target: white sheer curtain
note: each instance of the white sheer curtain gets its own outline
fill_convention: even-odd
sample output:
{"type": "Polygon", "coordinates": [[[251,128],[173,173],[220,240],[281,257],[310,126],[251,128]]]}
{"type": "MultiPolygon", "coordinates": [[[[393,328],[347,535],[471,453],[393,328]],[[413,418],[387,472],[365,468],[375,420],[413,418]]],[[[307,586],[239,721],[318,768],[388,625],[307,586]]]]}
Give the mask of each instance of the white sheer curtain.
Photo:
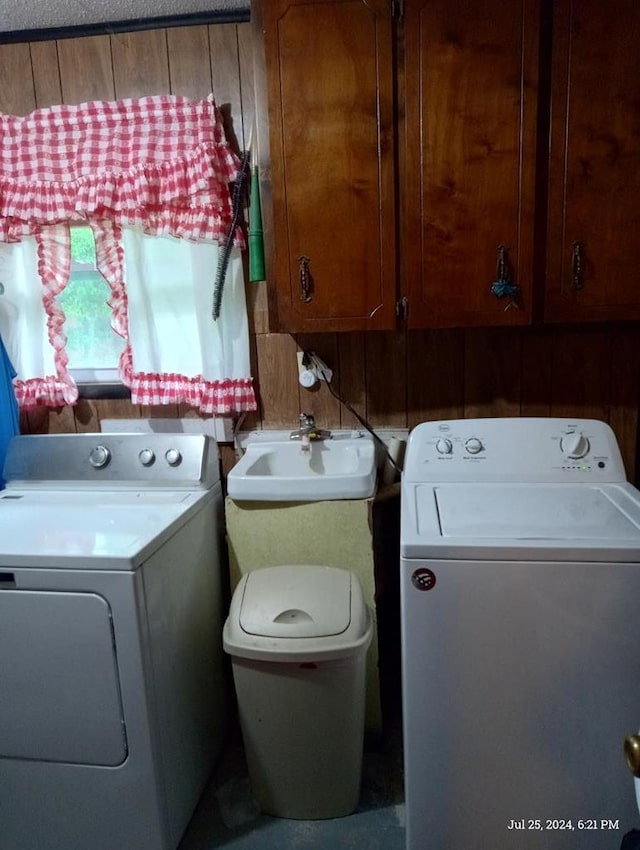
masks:
{"type": "Polygon", "coordinates": [[[17,374],[13,382],[18,400],[23,407],[41,403],[59,405],[73,403],[77,398],[77,388],[67,369],[66,340],[64,333],[64,316],[57,304],[55,296],[62,290],[68,277],[67,263],[62,262],[57,269],[46,258],[66,253],[68,244],[68,229],[63,225],[54,226],[35,236],[24,236],[20,242],[0,243],[0,281],[3,291],[0,297],[0,333],[17,374]]]}
{"type": "Polygon", "coordinates": [[[231,413],[239,404],[244,405],[251,388],[245,377],[250,374],[247,319],[241,253],[238,247],[233,248],[228,266],[220,315],[216,322],[212,317],[213,291],[221,248],[217,244],[147,236],[136,229],[123,228],[122,235],[131,357],[131,374],[127,380],[134,399],[140,403],[155,404],[184,401],[198,407],[205,412],[231,413]]]}

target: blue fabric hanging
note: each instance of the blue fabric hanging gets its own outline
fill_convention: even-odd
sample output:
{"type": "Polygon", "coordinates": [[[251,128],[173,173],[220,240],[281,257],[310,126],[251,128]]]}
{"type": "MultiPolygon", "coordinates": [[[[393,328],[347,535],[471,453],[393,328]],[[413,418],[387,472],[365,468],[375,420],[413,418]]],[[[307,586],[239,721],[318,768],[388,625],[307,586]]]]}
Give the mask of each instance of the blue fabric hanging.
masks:
{"type": "Polygon", "coordinates": [[[2,338],[0,336],[0,489],[4,488],[5,484],[2,474],[7,447],[11,438],[19,433],[19,410],[12,383],[16,373],[6,351],[2,338]]]}

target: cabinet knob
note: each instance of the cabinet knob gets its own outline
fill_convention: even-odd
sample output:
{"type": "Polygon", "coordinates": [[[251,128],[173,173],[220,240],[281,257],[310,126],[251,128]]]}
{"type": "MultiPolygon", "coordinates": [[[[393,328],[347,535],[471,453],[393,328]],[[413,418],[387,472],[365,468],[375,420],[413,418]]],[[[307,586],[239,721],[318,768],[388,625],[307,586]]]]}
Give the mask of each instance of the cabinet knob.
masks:
{"type": "Polygon", "coordinates": [[[310,302],[312,299],[312,280],[309,268],[310,260],[307,256],[303,255],[298,258],[300,283],[300,300],[306,303],[310,302]]]}

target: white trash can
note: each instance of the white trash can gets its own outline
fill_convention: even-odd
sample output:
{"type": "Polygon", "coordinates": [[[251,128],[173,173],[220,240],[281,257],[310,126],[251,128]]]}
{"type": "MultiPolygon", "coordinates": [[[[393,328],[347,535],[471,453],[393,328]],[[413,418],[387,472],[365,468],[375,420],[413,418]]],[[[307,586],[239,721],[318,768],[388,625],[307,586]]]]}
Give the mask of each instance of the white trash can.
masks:
{"type": "Polygon", "coordinates": [[[240,721],[252,790],[263,812],[278,816],[299,819],[335,818],[352,813],[358,804],[362,764],[365,696],[366,654],[373,632],[371,613],[366,605],[358,577],[349,571],[326,566],[288,565],[253,570],[242,578],[234,593],[223,633],[224,650],[231,655],[240,721]]]}

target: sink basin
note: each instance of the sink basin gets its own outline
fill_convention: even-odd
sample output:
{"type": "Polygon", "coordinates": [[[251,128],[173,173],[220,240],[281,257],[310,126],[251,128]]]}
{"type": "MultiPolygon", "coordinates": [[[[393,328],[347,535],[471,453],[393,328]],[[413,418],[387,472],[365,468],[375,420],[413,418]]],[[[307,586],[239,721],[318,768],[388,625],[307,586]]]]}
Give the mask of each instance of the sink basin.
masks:
{"type": "Polygon", "coordinates": [[[369,436],[347,436],[337,435],[325,440],[312,441],[309,452],[302,452],[300,442],[285,438],[248,443],[245,454],[229,473],[227,481],[227,490],[230,497],[237,500],[280,501],[312,501],[368,498],[374,493],[376,480],[375,441],[369,436]]]}

